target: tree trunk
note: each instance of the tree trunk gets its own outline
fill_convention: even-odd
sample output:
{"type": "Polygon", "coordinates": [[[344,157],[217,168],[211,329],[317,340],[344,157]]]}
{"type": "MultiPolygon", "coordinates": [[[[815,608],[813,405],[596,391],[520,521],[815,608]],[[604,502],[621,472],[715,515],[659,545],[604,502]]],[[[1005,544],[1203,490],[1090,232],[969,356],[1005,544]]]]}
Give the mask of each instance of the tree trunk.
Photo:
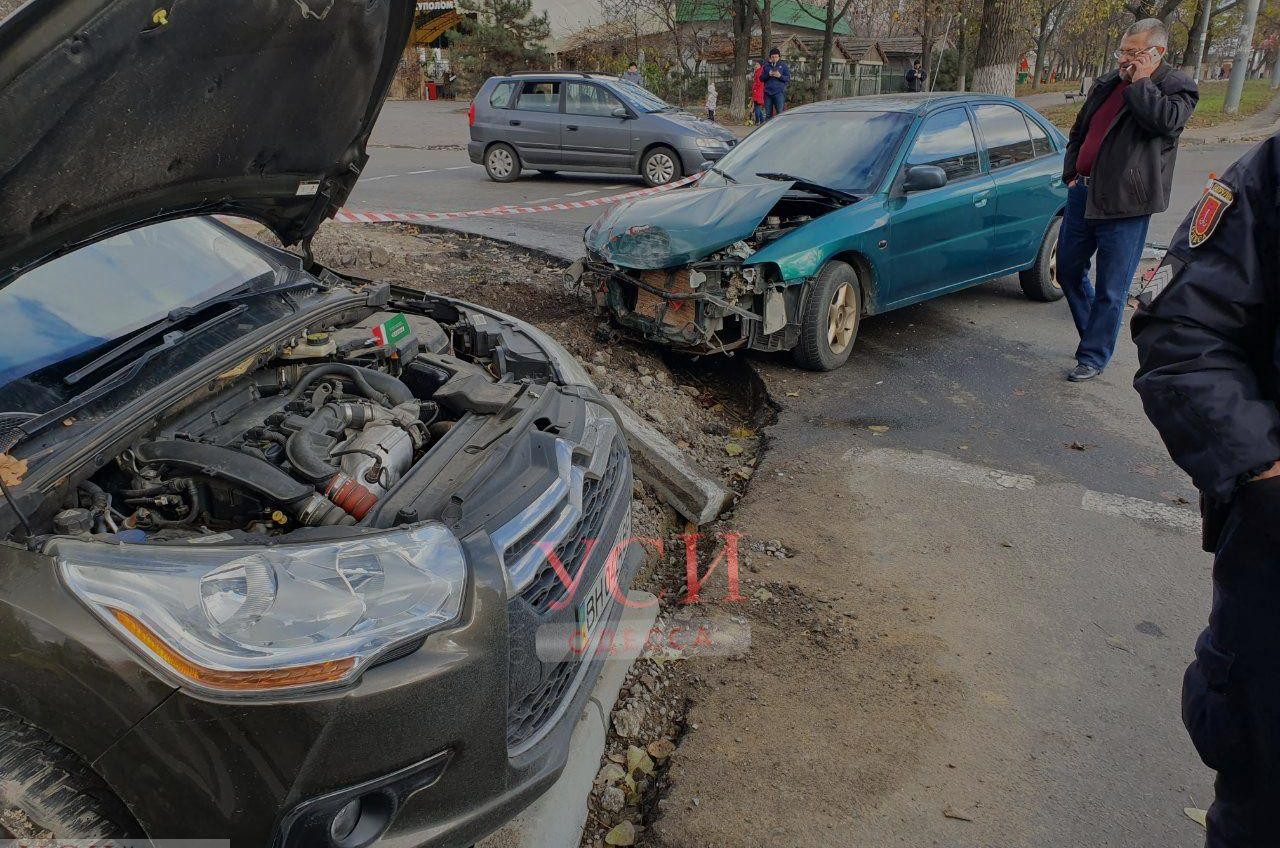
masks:
{"type": "Polygon", "coordinates": [[[1186,51],[1182,61],[1181,70],[1193,78],[1197,78],[1199,67],[1201,63],[1212,5],[1212,0],[1200,0],[1200,4],[1196,11],[1193,25],[1189,33],[1186,51]]]}
{"type": "Polygon", "coordinates": [[[745,115],[747,64],[750,47],[754,0],[733,0],[731,7],[731,24],[734,41],[734,52],[730,100],[728,113],[736,123],[744,123],[745,115]]]}
{"type": "Polygon", "coordinates": [[[772,28],[771,23],[773,0],[762,0],[760,19],[761,35],[761,56],[753,58],[763,58],[772,47],[772,28]]]}
{"type": "Polygon", "coordinates": [[[1032,90],[1039,90],[1041,86],[1041,68],[1047,64],[1045,60],[1045,50],[1048,40],[1051,11],[1046,11],[1041,15],[1040,19],[1035,51],[1035,64],[1032,70],[1032,90]]]}
{"type": "Polygon", "coordinates": [[[923,80],[921,86],[922,90],[928,91],[933,59],[931,47],[935,39],[936,19],[926,13],[926,17],[921,21],[921,39],[922,51],[921,56],[923,80]]]}
{"type": "Polygon", "coordinates": [[[1223,107],[1224,114],[1238,114],[1244,82],[1249,68],[1249,60],[1253,51],[1253,37],[1261,0],[1248,0],[1238,35],[1238,46],[1223,107]]]}
{"type": "Polygon", "coordinates": [[[957,91],[966,91],[967,82],[966,78],[969,61],[968,21],[962,18],[957,36],[957,91]]]}
{"type": "Polygon", "coordinates": [[[835,18],[835,6],[836,0],[826,0],[826,11],[821,52],[821,65],[818,88],[818,100],[829,100],[830,66],[833,49],[835,18]]]}
{"type": "Polygon", "coordinates": [[[982,15],[972,87],[973,91],[1013,96],[1015,92],[1016,73],[1021,41],[1019,34],[1019,3],[1015,0],[983,0],[982,15]]]}

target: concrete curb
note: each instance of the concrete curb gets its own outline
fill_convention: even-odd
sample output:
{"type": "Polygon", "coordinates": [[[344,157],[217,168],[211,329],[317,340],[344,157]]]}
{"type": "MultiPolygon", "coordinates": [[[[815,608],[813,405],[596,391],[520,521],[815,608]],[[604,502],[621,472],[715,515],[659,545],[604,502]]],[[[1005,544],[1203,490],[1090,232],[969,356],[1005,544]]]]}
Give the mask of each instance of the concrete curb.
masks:
{"type": "MultiPolygon", "coordinates": [[[[609,728],[609,717],[627,672],[640,653],[642,643],[631,651],[606,661],[571,739],[568,761],[558,780],[530,806],[505,826],[479,843],[475,848],[578,848],[587,816],[587,803],[605,746],[609,728]]],[[[629,601],[644,608],[626,608],[617,627],[647,633],[655,622],[658,608],[657,599],[649,593],[634,590],[628,593],[629,601]]]]}

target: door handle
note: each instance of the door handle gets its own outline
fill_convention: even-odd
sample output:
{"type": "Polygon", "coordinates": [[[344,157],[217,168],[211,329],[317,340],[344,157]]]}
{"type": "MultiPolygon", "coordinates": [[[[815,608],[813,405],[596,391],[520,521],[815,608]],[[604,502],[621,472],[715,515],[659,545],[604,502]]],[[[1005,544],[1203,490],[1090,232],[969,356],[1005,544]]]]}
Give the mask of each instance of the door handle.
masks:
{"type": "Polygon", "coordinates": [[[984,191],[978,193],[973,196],[973,205],[978,208],[984,207],[989,199],[990,191],[984,191]]]}
{"type": "Polygon", "coordinates": [[[568,125],[564,128],[569,131],[576,131],[578,130],[578,126],[574,125],[568,125]]]}
{"type": "Polygon", "coordinates": [[[510,120],[508,125],[515,126],[519,126],[521,125],[521,121],[519,120],[510,120]]]}

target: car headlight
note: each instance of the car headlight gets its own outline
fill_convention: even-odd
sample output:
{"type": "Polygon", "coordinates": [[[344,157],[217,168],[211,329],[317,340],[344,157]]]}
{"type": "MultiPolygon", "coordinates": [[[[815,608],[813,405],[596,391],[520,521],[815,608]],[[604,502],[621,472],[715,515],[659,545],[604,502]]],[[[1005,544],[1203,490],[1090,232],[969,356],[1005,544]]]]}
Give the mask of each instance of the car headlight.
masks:
{"type": "Polygon", "coordinates": [[[699,147],[705,149],[714,149],[718,150],[727,148],[727,143],[723,140],[718,138],[700,137],[695,141],[699,147]]]}
{"type": "Polygon", "coordinates": [[[269,546],[133,545],[55,539],[49,547],[67,587],[119,636],[188,687],[220,695],[243,695],[336,685],[354,680],[383,650],[454,622],[459,616],[468,571],[461,545],[445,526],[429,523],[409,530],[332,542],[269,546]]]}

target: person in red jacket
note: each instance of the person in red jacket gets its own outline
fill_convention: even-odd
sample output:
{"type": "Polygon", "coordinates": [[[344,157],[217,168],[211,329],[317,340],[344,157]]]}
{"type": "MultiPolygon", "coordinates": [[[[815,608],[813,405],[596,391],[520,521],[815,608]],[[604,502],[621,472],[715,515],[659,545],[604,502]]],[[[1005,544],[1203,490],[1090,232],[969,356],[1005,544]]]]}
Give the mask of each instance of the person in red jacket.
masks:
{"type": "Polygon", "coordinates": [[[763,124],[765,119],[764,108],[764,81],[762,76],[763,64],[759,62],[753,61],[754,70],[752,74],[751,93],[753,104],[753,122],[756,126],[763,124]]]}

